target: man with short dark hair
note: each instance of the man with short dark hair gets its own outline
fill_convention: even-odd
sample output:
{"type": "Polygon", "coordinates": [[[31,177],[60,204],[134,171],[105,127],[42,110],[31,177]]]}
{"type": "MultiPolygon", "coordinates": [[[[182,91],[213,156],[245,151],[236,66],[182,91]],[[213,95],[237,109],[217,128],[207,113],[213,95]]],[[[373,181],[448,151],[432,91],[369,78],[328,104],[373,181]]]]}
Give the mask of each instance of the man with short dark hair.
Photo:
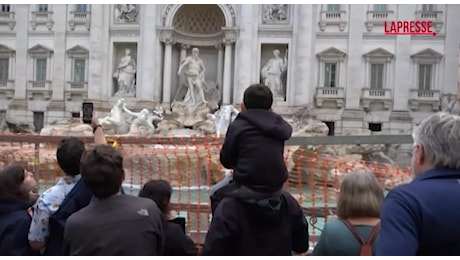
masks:
{"type": "Polygon", "coordinates": [[[215,190],[211,195],[211,204],[213,213],[220,200],[228,196],[241,198],[262,199],[279,195],[288,176],[288,172],[284,158],[284,142],[290,138],[292,133],[292,127],[279,115],[272,111],[273,96],[270,88],[262,84],[255,84],[248,87],[245,91],[241,111],[229,127],[220,154],[220,161],[225,168],[233,170],[233,179],[230,183],[215,190]]]}
{"type": "MultiPolygon", "coordinates": [[[[93,195],[82,185],[80,171],[80,159],[85,150],[85,144],[80,138],[70,137],[60,141],[56,153],[57,163],[66,176],[59,179],[55,185],[44,192],[39,198],[34,208],[33,217],[29,232],[29,239],[31,246],[34,250],[44,250],[44,255],[62,255],[62,242],[65,222],[71,214],[88,205],[93,195]]],[[[93,129],[95,144],[106,144],[105,136],[98,122],[97,116],[94,113],[91,125],[93,129]]]]}
{"type": "Polygon", "coordinates": [[[163,229],[164,221],[161,212],[153,200],[121,194],[121,186],[125,176],[123,168],[123,157],[119,151],[109,145],[100,145],[84,153],[81,160],[81,169],[83,182],[96,198],[91,204],[69,217],[66,224],[64,236],[64,255],[83,256],[144,256],[161,255],[163,247],[164,238],[163,229]]]}

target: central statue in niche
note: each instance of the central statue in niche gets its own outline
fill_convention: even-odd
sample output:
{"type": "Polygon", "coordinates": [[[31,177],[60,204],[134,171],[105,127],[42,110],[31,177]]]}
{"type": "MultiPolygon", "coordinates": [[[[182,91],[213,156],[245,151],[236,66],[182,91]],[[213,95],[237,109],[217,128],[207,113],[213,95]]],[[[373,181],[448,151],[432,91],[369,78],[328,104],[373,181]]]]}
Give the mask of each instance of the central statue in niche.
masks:
{"type": "Polygon", "coordinates": [[[199,124],[207,120],[207,114],[217,109],[220,96],[220,94],[215,82],[206,80],[205,74],[206,70],[205,64],[199,56],[199,48],[192,48],[192,54],[184,59],[180,64],[177,73],[179,77],[179,84],[175,99],[171,106],[172,112],[176,114],[177,121],[186,127],[197,128],[199,124]],[[182,98],[178,97],[181,92],[186,88],[186,95],[182,98]]]}
{"type": "Polygon", "coordinates": [[[178,70],[178,76],[182,76],[182,72],[187,66],[187,70],[184,72],[185,78],[185,82],[187,86],[187,92],[185,97],[182,103],[193,105],[193,106],[198,105],[202,103],[206,104],[207,102],[204,94],[203,87],[206,83],[205,76],[205,67],[203,61],[199,57],[199,48],[192,48],[192,55],[183,60],[178,70]]]}

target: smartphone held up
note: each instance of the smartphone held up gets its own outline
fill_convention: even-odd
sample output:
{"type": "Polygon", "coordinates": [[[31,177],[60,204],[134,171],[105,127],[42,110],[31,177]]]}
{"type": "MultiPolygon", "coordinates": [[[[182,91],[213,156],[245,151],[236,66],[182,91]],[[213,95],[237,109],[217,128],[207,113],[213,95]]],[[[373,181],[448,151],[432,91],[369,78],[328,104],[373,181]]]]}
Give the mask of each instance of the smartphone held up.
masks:
{"type": "Polygon", "coordinates": [[[92,102],[83,102],[82,107],[82,117],[83,123],[87,124],[91,124],[92,120],[93,110],[94,110],[94,106],[92,102]]]}

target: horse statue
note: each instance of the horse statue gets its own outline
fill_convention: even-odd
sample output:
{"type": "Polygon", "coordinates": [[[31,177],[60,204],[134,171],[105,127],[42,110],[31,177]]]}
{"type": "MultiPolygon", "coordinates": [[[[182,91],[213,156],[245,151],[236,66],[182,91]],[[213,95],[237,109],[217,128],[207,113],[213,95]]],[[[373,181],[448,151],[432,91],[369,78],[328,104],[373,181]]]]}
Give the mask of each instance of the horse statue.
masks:
{"type": "Polygon", "coordinates": [[[223,107],[214,114],[208,114],[207,116],[209,121],[213,122],[215,129],[217,137],[220,137],[221,134],[226,132],[230,124],[236,117],[239,113],[239,111],[232,105],[224,105],[223,107]]]}

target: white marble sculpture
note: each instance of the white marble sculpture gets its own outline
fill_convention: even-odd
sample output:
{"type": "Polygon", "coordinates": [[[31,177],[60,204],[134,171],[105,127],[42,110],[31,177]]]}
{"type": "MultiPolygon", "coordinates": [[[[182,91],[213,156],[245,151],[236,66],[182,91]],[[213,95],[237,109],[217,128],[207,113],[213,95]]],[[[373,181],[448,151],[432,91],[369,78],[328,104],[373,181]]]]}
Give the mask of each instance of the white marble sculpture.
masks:
{"type": "Polygon", "coordinates": [[[178,76],[184,75],[185,79],[185,83],[187,87],[187,92],[182,102],[187,105],[194,106],[207,103],[204,93],[203,88],[206,83],[205,76],[205,67],[203,61],[199,57],[199,48],[192,48],[192,55],[183,60],[180,65],[178,71],[178,76]]]}
{"type": "Polygon", "coordinates": [[[212,121],[214,125],[217,137],[220,137],[220,135],[226,132],[230,124],[236,117],[239,113],[239,111],[232,105],[224,105],[223,107],[214,114],[208,114],[208,120],[212,121]]]}
{"type": "Polygon", "coordinates": [[[263,22],[266,23],[278,23],[287,21],[287,8],[288,8],[287,4],[266,4],[265,6],[264,4],[264,9],[263,22]]]}
{"type": "Polygon", "coordinates": [[[127,108],[126,109],[126,105],[123,106],[123,111],[132,116],[135,117],[135,118],[131,124],[129,132],[131,135],[138,134],[141,127],[145,127],[149,135],[153,135],[155,133],[155,129],[154,122],[160,121],[164,119],[163,118],[162,111],[154,110],[154,114],[151,114],[148,109],[142,109],[139,113],[133,112],[127,108]]]}
{"type": "Polygon", "coordinates": [[[128,125],[123,115],[123,108],[125,105],[125,100],[122,98],[117,101],[117,102],[111,109],[109,115],[101,119],[99,119],[99,122],[105,130],[106,129],[114,130],[116,134],[121,134],[124,132],[128,125]]]}
{"type": "Polygon", "coordinates": [[[115,72],[113,76],[117,81],[118,89],[114,96],[127,95],[134,95],[136,90],[136,79],[135,81],[136,71],[137,67],[136,62],[131,56],[131,50],[126,48],[125,52],[125,56],[122,57],[119,64],[118,64],[115,72]]]}
{"type": "Polygon", "coordinates": [[[134,4],[116,4],[115,7],[114,11],[115,21],[122,22],[135,22],[137,21],[138,13],[138,5],[134,4]]]}
{"type": "Polygon", "coordinates": [[[285,97],[283,82],[282,78],[283,74],[287,69],[287,57],[288,51],[287,53],[287,49],[283,58],[280,57],[280,52],[277,48],[273,52],[274,57],[269,60],[263,67],[261,71],[262,83],[268,86],[272,90],[274,97],[283,98],[285,97]]]}

